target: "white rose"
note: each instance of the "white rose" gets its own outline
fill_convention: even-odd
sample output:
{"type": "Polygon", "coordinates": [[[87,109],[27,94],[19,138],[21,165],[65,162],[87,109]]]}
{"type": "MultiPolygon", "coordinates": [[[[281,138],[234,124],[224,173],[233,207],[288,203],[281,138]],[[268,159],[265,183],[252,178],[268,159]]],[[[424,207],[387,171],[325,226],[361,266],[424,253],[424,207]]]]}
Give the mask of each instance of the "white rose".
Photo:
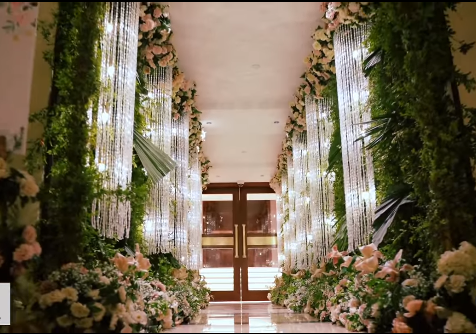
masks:
{"type": "Polygon", "coordinates": [[[318,41],[327,41],[328,39],[328,35],[327,37],[326,30],[324,29],[319,29],[315,32],[314,37],[314,39],[318,41]]]}
{"type": "Polygon", "coordinates": [[[98,303],[94,303],[93,307],[94,306],[97,310],[93,311],[93,315],[94,321],[99,322],[102,320],[106,312],[106,310],[104,306],[102,304],[98,303]]]}
{"type": "Polygon", "coordinates": [[[447,322],[445,326],[445,333],[474,333],[476,332],[476,328],[466,317],[466,316],[458,312],[453,312],[452,314],[447,321],[447,322]]]}
{"type": "Polygon", "coordinates": [[[321,50],[322,46],[321,45],[318,41],[315,41],[313,44],[313,49],[316,50],[321,50]]]}
{"type": "Polygon", "coordinates": [[[20,181],[20,192],[21,196],[33,197],[36,196],[39,191],[39,188],[34,179],[31,175],[25,172],[22,172],[22,173],[24,177],[20,181]]]}
{"type": "Polygon", "coordinates": [[[67,315],[62,315],[64,316],[58,317],[56,318],[56,322],[57,322],[59,326],[65,328],[71,326],[73,323],[73,319],[67,315]]]}
{"type": "Polygon", "coordinates": [[[43,295],[42,295],[39,300],[39,304],[42,309],[44,309],[50,306],[55,303],[58,303],[63,301],[65,297],[63,293],[59,290],[55,290],[51,292],[43,295]]]}
{"type": "Polygon", "coordinates": [[[79,319],[75,320],[75,322],[76,326],[80,328],[87,329],[91,328],[93,325],[93,318],[82,318],[84,319],[79,319]]]}
{"type": "Polygon", "coordinates": [[[88,307],[80,303],[76,302],[71,305],[70,310],[73,316],[77,318],[85,318],[89,315],[90,311],[88,307]]]}
{"type": "Polygon", "coordinates": [[[100,291],[98,290],[100,289],[94,289],[96,290],[91,290],[88,292],[88,296],[93,299],[95,300],[99,298],[100,291]]]}
{"type": "Polygon", "coordinates": [[[451,292],[457,294],[463,292],[466,285],[465,278],[464,276],[460,275],[452,275],[447,282],[447,289],[451,292]]]}
{"type": "Polygon", "coordinates": [[[74,288],[70,287],[66,287],[61,290],[62,293],[64,294],[65,298],[71,301],[76,302],[78,299],[78,291],[74,288]]]}

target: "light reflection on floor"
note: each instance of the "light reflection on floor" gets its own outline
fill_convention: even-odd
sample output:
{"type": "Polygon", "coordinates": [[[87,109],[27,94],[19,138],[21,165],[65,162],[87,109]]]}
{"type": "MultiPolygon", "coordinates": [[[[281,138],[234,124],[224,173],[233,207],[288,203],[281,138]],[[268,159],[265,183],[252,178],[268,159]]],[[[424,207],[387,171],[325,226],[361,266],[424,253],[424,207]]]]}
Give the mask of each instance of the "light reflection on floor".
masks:
{"type": "Polygon", "coordinates": [[[165,332],[170,333],[348,333],[344,328],[333,326],[327,323],[318,323],[316,319],[306,314],[296,314],[286,309],[272,305],[268,302],[262,303],[212,303],[207,309],[202,311],[190,324],[180,326],[165,332]]]}

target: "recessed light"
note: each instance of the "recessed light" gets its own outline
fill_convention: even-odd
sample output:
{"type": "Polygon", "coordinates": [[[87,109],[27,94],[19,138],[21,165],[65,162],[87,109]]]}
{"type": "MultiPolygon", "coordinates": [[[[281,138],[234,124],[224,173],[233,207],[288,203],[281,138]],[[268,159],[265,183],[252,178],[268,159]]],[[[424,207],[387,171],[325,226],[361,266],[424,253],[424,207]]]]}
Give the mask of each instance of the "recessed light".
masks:
{"type": "Polygon", "coordinates": [[[246,153],[246,151],[242,151],[241,153],[246,153]]]}
{"type": "Polygon", "coordinates": [[[279,121],[274,121],[274,124],[279,124],[279,121]]]}
{"type": "Polygon", "coordinates": [[[219,175],[215,176],[219,178],[220,176],[219,175]]]}
{"type": "Polygon", "coordinates": [[[264,175],[261,175],[261,177],[264,177],[264,175]]]}
{"type": "Polygon", "coordinates": [[[260,65],[258,64],[253,64],[252,67],[254,69],[259,69],[260,67],[260,65]]]}
{"type": "Polygon", "coordinates": [[[205,123],[208,125],[211,125],[213,123],[209,121],[205,123]]]}

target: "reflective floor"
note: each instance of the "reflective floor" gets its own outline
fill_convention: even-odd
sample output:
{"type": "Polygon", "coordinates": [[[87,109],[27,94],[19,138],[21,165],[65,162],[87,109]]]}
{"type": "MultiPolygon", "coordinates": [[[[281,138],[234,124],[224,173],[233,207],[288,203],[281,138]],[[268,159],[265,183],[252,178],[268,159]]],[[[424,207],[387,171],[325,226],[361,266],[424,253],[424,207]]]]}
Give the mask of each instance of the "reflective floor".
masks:
{"type": "Polygon", "coordinates": [[[211,303],[209,307],[198,315],[191,324],[179,326],[165,333],[299,333],[348,333],[345,329],[340,327],[334,326],[328,323],[317,323],[316,319],[306,314],[296,314],[284,308],[272,305],[268,302],[261,303],[211,303]]]}

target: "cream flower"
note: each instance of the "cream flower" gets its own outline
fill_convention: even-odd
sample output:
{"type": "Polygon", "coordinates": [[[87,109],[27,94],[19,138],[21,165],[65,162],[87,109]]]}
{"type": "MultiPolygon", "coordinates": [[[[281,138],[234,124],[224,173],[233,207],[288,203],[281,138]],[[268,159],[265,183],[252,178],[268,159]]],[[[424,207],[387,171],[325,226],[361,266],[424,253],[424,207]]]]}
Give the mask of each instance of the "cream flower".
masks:
{"type": "Polygon", "coordinates": [[[65,297],[67,299],[73,302],[76,302],[78,299],[78,292],[75,288],[71,287],[66,287],[67,288],[63,288],[61,291],[65,297]]]}
{"type": "Polygon", "coordinates": [[[324,41],[328,40],[328,35],[327,37],[326,30],[324,29],[318,29],[314,34],[314,39],[318,41],[324,41]]]}
{"type": "Polygon", "coordinates": [[[353,13],[357,13],[360,9],[360,4],[357,2],[350,2],[348,5],[349,11],[353,13]]]}
{"type": "Polygon", "coordinates": [[[452,275],[447,282],[447,289],[452,293],[457,294],[463,292],[466,285],[465,278],[465,277],[461,275],[452,275]]]}
{"type": "Polygon", "coordinates": [[[64,294],[59,290],[55,290],[53,291],[48,293],[41,296],[39,300],[39,304],[42,309],[44,309],[52,305],[52,304],[62,302],[65,298],[64,294]]]}
{"type": "Polygon", "coordinates": [[[100,282],[106,285],[109,285],[110,283],[110,279],[105,276],[100,276],[100,282]]]}
{"type": "Polygon", "coordinates": [[[448,278],[448,276],[447,275],[443,275],[438,278],[439,279],[435,282],[434,286],[437,290],[441,289],[446,282],[448,278]]]}
{"type": "Polygon", "coordinates": [[[316,40],[313,44],[313,49],[318,51],[321,50],[322,47],[321,44],[317,41],[316,40]]]}
{"type": "Polygon", "coordinates": [[[466,317],[466,316],[458,312],[453,312],[452,314],[447,321],[446,325],[445,326],[445,333],[475,333],[476,329],[475,325],[470,322],[466,317]]]}
{"type": "Polygon", "coordinates": [[[94,289],[96,290],[91,290],[88,292],[88,296],[94,300],[99,299],[100,291],[99,289],[94,289]]]}
{"type": "Polygon", "coordinates": [[[75,320],[75,322],[76,326],[80,328],[87,329],[91,328],[93,325],[93,318],[89,317],[90,318],[84,318],[75,320]]]}
{"type": "Polygon", "coordinates": [[[131,311],[131,316],[134,322],[139,324],[146,325],[148,320],[147,314],[145,312],[141,311],[133,311],[132,313],[131,311]]]}
{"type": "Polygon", "coordinates": [[[59,326],[65,328],[70,326],[73,324],[73,320],[70,316],[66,315],[62,315],[64,316],[58,317],[56,318],[56,322],[57,322],[59,326]]]}
{"type": "Polygon", "coordinates": [[[20,194],[21,196],[32,197],[36,196],[39,191],[39,188],[34,179],[31,175],[26,172],[22,172],[24,178],[21,178],[20,183],[20,194]]]}
{"type": "Polygon", "coordinates": [[[402,303],[405,308],[407,306],[409,302],[414,301],[416,299],[413,295],[409,295],[409,296],[404,297],[402,303]]]}
{"type": "Polygon", "coordinates": [[[416,279],[406,279],[406,280],[402,282],[402,286],[415,287],[419,285],[419,281],[416,279]]]}
{"type": "Polygon", "coordinates": [[[127,295],[124,286],[120,286],[120,288],[118,290],[118,294],[121,301],[122,302],[124,303],[126,300],[127,295]]]}
{"type": "Polygon", "coordinates": [[[372,305],[371,310],[371,317],[376,318],[378,318],[380,315],[380,305],[377,303],[376,303],[372,305]]]}
{"type": "Polygon", "coordinates": [[[94,321],[99,322],[102,320],[106,312],[106,311],[105,307],[101,304],[96,302],[96,303],[93,304],[94,308],[96,308],[97,309],[93,311],[93,317],[94,321]]]}
{"type": "Polygon", "coordinates": [[[437,265],[438,267],[438,272],[443,275],[462,275],[468,278],[474,278],[476,275],[476,266],[474,266],[474,259],[470,255],[463,251],[446,251],[440,258],[437,265]]]}
{"type": "Polygon", "coordinates": [[[80,303],[76,302],[71,305],[70,310],[73,316],[77,318],[86,318],[90,313],[90,311],[88,307],[80,303]]]}

